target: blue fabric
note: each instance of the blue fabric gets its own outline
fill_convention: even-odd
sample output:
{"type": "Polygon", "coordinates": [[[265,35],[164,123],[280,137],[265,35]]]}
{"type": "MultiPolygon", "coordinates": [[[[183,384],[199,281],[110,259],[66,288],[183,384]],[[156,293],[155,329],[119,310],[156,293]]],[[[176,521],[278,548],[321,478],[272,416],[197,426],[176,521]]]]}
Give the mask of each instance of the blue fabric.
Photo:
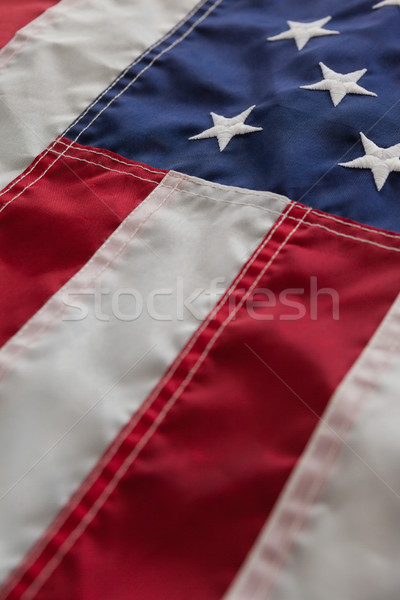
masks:
{"type": "MultiPolygon", "coordinates": [[[[163,55],[79,136],[80,143],[109,149],[124,156],[157,167],[176,170],[217,182],[260,190],[270,190],[325,211],[383,228],[400,231],[400,173],[391,173],[382,191],[378,193],[370,170],[346,169],[336,165],[364,155],[358,132],[363,132],[379,146],[388,147],[400,142],[400,9],[394,6],[372,11],[373,0],[225,0],[185,39],[163,55]],[[368,72],[359,82],[363,87],[378,94],[377,98],[348,94],[336,109],[328,92],[301,90],[300,86],[321,81],[320,61],[342,74],[367,67],[368,72]],[[210,110],[230,118],[253,105],[257,105],[245,123],[263,127],[263,131],[234,137],[222,154],[216,138],[194,141],[188,139],[213,125],[210,110]],[[300,53],[293,40],[269,42],[265,39],[288,29],[286,20],[313,21],[330,15],[334,17],[325,28],[341,31],[340,35],[313,38],[300,53]]],[[[129,83],[158,53],[180,37],[213,3],[209,1],[176,33],[131,68],[120,81],[67,135],[72,139],[76,138],[101,109],[129,83]]]]}

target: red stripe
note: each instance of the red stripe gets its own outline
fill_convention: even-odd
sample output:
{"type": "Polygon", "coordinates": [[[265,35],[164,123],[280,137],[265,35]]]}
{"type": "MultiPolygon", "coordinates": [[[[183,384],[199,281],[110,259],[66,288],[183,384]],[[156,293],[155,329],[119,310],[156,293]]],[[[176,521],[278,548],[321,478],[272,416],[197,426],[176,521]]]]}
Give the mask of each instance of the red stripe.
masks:
{"type": "Polygon", "coordinates": [[[295,205],[266,244],[261,246],[228,295],[239,310],[232,320],[232,303],[222,301],[216,314],[180,357],[140,415],[121,434],[102,462],[102,469],[84,488],[77,505],[72,504],[49,534],[43,550],[26,564],[7,599],[36,597],[45,600],[136,598],[143,600],[215,600],[221,598],[255,540],[325,408],[330,397],[369,340],[397,295],[400,261],[400,239],[332,220],[315,212],[307,215],[303,206],[295,205]],[[280,302],[270,309],[255,302],[257,295],[241,306],[252,287],[269,289],[277,296],[289,288],[305,288],[305,294],[294,293],[288,298],[300,300],[306,314],[299,320],[285,320],[296,312],[280,302]],[[340,319],[334,321],[330,296],[323,295],[318,298],[318,319],[310,307],[310,279],[317,276],[319,288],[334,288],[340,296],[340,319]],[[299,217],[305,217],[306,224],[299,225],[299,217]],[[117,473],[122,477],[116,486],[117,473]]]}
{"type": "Polygon", "coordinates": [[[124,159],[108,151],[99,151],[74,144],[67,152],[68,156],[58,157],[67,148],[61,139],[51,152],[45,152],[36,167],[27,169],[26,176],[0,196],[0,204],[4,209],[0,214],[0,279],[1,283],[0,306],[0,345],[4,344],[56,291],[78,271],[131,211],[147,196],[164,177],[165,171],[154,169],[149,170],[141,165],[124,159]]]}
{"type": "Polygon", "coordinates": [[[26,25],[52,6],[58,3],[60,0],[1,0],[0,36],[0,48],[6,45],[13,37],[17,31],[26,25]]]}

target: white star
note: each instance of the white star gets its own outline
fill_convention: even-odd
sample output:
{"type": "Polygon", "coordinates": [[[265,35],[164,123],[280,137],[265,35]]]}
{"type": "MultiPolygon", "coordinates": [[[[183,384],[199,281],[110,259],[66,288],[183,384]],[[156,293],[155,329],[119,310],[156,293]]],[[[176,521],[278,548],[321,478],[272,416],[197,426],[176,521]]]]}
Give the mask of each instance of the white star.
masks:
{"type": "Polygon", "coordinates": [[[364,69],[345,74],[338,73],[327,67],[323,62],[319,63],[324,79],[321,81],[311,85],[301,86],[302,89],[311,90],[322,90],[329,91],[331,96],[332,101],[335,107],[338,105],[347,94],[355,94],[373,96],[377,97],[377,94],[373,93],[358,85],[357,83],[362,76],[368,71],[364,69]]]}
{"type": "Polygon", "coordinates": [[[212,112],[210,113],[214,123],[214,126],[204,131],[197,135],[190,137],[189,140],[196,140],[208,138],[217,137],[221,153],[226,147],[234,136],[238,135],[242,135],[257,131],[262,131],[262,127],[255,127],[247,125],[244,123],[247,118],[255,107],[254,105],[233,118],[227,118],[212,112]]]}
{"type": "Polygon", "coordinates": [[[324,26],[333,18],[329,16],[328,17],[311,22],[303,23],[305,22],[286,21],[290,29],[272,37],[266,38],[270,41],[275,41],[291,39],[295,40],[298,50],[302,50],[311,38],[332,35],[336,35],[340,33],[339,31],[324,29],[324,26]]]}
{"type": "Polygon", "coordinates": [[[384,0],[373,6],[373,9],[377,9],[388,6],[399,6],[400,8],[400,0],[384,0]]]}
{"type": "Polygon", "coordinates": [[[361,133],[361,139],[365,152],[365,156],[356,159],[346,163],[339,163],[339,165],[348,168],[370,169],[372,171],[377,189],[381,190],[391,172],[400,172],[400,143],[388,148],[382,148],[378,146],[361,133]]]}

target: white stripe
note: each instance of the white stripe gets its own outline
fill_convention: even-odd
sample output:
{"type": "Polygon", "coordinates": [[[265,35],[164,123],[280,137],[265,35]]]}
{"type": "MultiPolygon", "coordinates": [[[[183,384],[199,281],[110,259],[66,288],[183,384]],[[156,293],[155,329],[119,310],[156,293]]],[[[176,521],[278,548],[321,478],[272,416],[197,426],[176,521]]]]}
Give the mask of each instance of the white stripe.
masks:
{"type": "Polygon", "coordinates": [[[103,0],[62,0],[16,34],[13,40],[0,52],[0,119],[2,126],[0,141],[0,190],[20,173],[103,91],[124,68],[165,35],[196,5],[198,0],[103,0]]]}
{"type": "Polygon", "coordinates": [[[397,598],[400,590],[399,554],[400,493],[399,472],[400,442],[400,297],[395,303],[370,343],[336,392],[301,461],[253,549],[225,597],[225,600],[329,600],[364,598],[397,598]]]}
{"type": "MultiPolygon", "coordinates": [[[[79,273],[38,312],[0,352],[1,401],[0,409],[0,572],[3,579],[41,534],[95,464],[107,446],[142,403],[162,375],[271,227],[288,203],[287,199],[267,193],[263,194],[219,186],[171,172],[142,205],[132,213],[79,273]],[[118,291],[133,287],[146,301],[156,289],[155,309],[162,320],[155,318],[145,309],[137,320],[122,321],[112,315],[112,299],[118,291]],[[110,320],[95,313],[94,294],[77,296],[77,291],[91,288],[96,277],[98,289],[110,291],[102,297],[101,310],[110,320]],[[83,321],[65,320],[79,312],[62,304],[70,293],[89,313],[83,321]],[[180,295],[187,299],[200,288],[210,289],[209,295],[204,294],[195,301],[196,314],[181,306],[180,295]],[[216,278],[223,278],[223,283],[213,291],[212,284],[216,278]]],[[[120,296],[120,310],[125,314],[132,313],[132,296],[120,296]]]]}

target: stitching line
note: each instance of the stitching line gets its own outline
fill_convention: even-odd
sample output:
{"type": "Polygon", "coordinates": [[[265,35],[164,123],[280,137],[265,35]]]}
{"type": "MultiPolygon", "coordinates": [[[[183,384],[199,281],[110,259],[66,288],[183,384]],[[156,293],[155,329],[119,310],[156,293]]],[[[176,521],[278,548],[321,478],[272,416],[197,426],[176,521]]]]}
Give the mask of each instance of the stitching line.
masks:
{"type": "MultiPolygon", "coordinates": [[[[88,153],[103,156],[108,159],[130,167],[135,167],[140,168],[148,172],[159,175],[162,169],[154,170],[147,166],[134,162],[136,161],[127,162],[103,152],[87,147],[67,144],[61,140],[58,140],[58,144],[65,146],[72,151],[78,151],[84,154],[88,153]]],[[[276,196],[276,200],[279,201],[284,208],[287,204],[279,195],[269,191],[260,192],[238,188],[235,187],[231,189],[235,194],[248,195],[265,198],[265,194],[270,194],[276,196]]],[[[203,185],[199,182],[194,181],[192,176],[179,172],[183,179],[200,186],[203,185]]],[[[204,180],[204,186],[214,189],[220,190],[222,184],[218,185],[204,180]]],[[[69,154],[64,154],[65,157],[73,157],[69,154]]],[[[52,153],[57,153],[57,150],[52,149],[52,153]]],[[[397,237],[395,233],[393,237],[397,237]]]]}
{"type": "MultiPolygon", "coordinates": [[[[88,153],[102,156],[110,160],[114,161],[132,168],[139,168],[153,174],[159,175],[162,170],[155,170],[148,167],[144,165],[137,163],[133,161],[129,162],[121,160],[104,152],[98,151],[91,148],[82,147],[73,145],[67,144],[60,139],[57,143],[72,149],[70,151],[78,151],[85,154],[88,153]]],[[[68,154],[64,154],[65,157],[72,157],[68,154]]],[[[57,153],[57,151],[53,149],[52,152],[57,153]]]]}
{"type": "Polygon", "coordinates": [[[277,220],[267,236],[238,274],[235,280],[196,331],[186,346],[178,356],[142,405],[139,410],[132,418],[127,428],[123,430],[124,436],[119,438],[116,444],[112,445],[101,461],[97,463],[87,478],[78,489],[78,493],[72,498],[71,504],[66,506],[66,510],[59,513],[52,525],[47,531],[41,542],[34,549],[23,567],[25,573],[40,555],[47,544],[47,539],[54,536],[56,532],[60,529],[68,517],[77,507],[90,488],[100,475],[104,467],[115,455],[123,443],[126,436],[130,434],[147,410],[150,409],[162,388],[169,382],[200,336],[214,318],[220,309],[237,287],[242,279],[274,234],[279,225],[283,223],[286,217],[295,205],[291,204],[285,214],[281,215],[282,219],[277,220]]]}
{"type": "MultiPolygon", "coordinates": [[[[378,243],[367,239],[337,231],[318,223],[312,223],[306,220],[304,224],[314,227],[318,227],[336,235],[389,250],[400,252],[399,248],[378,243]]],[[[374,235],[375,234],[399,240],[399,234],[392,234],[362,226],[355,223],[349,223],[333,216],[311,209],[309,212],[314,215],[338,222],[349,227],[364,230],[374,235]]],[[[117,170],[97,162],[93,162],[82,158],[73,156],[69,154],[65,154],[66,150],[62,153],[50,149],[48,150],[62,157],[93,165],[118,174],[127,175],[146,182],[158,184],[152,180],[143,178],[133,173],[117,170]]],[[[248,206],[277,215],[282,213],[269,208],[250,203],[245,203],[235,202],[224,199],[220,199],[182,189],[181,192],[185,194],[225,203],[248,206]]],[[[160,171],[155,171],[140,165],[131,164],[103,153],[84,149],[76,148],[81,151],[95,154],[99,154],[117,162],[134,168],[139,167],[151,173],[158,174],[163,173],[160,171]]],[[[268,192],[260,193],[255,193],[251,191],[239,190],[234,189],[233,194],[239,193],[243,195],[254,196],[265,199],[268,192]]],[[[202,188],[202,184],[195,181],[189,176],[181,174],[183,179],[202,188]]],[[[205,181],[204,186],[219,190],[222,189],[217,185],[209,184],[205,181]]],[[[4,205],[0,212],[1,212],[11,201],[4,205]]],[[[289,216],[290,219],[297,220],[297,217],[289,216]]],[[[304,206],[296,203],[299,208],[304,206]]]]}
{"type": "MultiPolygon", "coordinates": [[[[269,593],[274,589],[279,573],[287,562],[294,543],[294,534],[302,529],[311,512],[312,508],[322,492],[328,481],[334,465],[336,464],[344,443],[334,437],[330,442],[329,447],[320,458],[323,467],[322,476],[315,475],[312,482],[305,495],[301,500],[302,504],[301,508],[298,513],[292,518],[291,523],[288,527],[288,532],[286,542],[282,550],[282,556],[277,560],[273,561],[273,573],[269,587],[269,593]]],[[[340,423],[336,433],[342,438],[346,438],[355,422],[355,418],[357,413],[361,407],[364,395],[350,409],[350,414],[342,414],[340,423]]],[[[297,501],[300,502],[300,498],[297,497],[297,501]]]]}
{"type": "MultiPolygon", "coordinates": [[[[269,594],[276,586],[277,577],[287,562],[295,540],[294,535],[303,528],[312,508],[326,486],[334,464],[336,464],[341,450],[346,443],[345,439],[355,424],[356,416],[366,402],[365,394],[362,389],[350,403],[343,399],[343,393],[340,387],[340,398],[336,405],[332,405],[335,395],[330,399],[331,411],[328,404],[319,427],[314,432],[311,443],[315,444],[311,454],[306,456],[307,470],[302,472],[300,477],[291,493],[284,500],[284,507],[280,517],[283,522],[287,521],[287,516],[284,511],[287,510],[287,504],[294,501],[301,506],[295,515],[291,510],[290,523],[287,527],[286,539],[281,553],[271,559],[271,574],[267,582],[266,594],[269,594]],[[313,482],[307,489],[306,493],[301,494],[301,484],[311,477],[313,482]],[[310,470],[310,464],[317,459],[321,464],[317,472],[315,468],[310,470]],[[340,421],[337,426],[329,425],[340,413],[340,421]],[[329,433],[329,447],[324,446],[323,439],[329,433]],[[322,450],[319,449],[322,444],[322,450]]],[[[376,364],[379,360],[373,360],[378,378],[382,378],[387,369],[393,361],[393,356],[388,356],[388,347],[386,347],[385,357],[381,364],[376,364]]],[[[375,340],[365,350],[370,353],[376,351],[375,340]]],[[[354,372],[351,380],[350,387],[354,387],[354,372]]],[[[371,396],[373,389],[368,389],[367,397],[371,396]]],[[[305,469],[301,463],[298,469],[305,469]]],[[[259,592],[260,584],[255,591],[259,592]]],[[[360,368],[357,366],[357,375],[360,368]]],[[[277,511],[281,510],[278,504],[277,511]]],[[[366,364],[361,368],[365,370],[366,364]]],[[[266,546],[264,542],[260,547],[266,546]]],[[[253,562],[252,570],[256,563],[253,562]]]]}
{"type": "MultiPolygon", "coordinates": [[[[336,216],[312,209],[311,213],[324,218],[337,222],[346,226],[355,228],[360,230],[390,238],[399,239],[399,234],[386,232],[381,230],[375,230],[357,223],[349,222],[336,216]]],[[[135,166],[151,173],[157,174],[161,171],[156,171],[139,164],[135,165],[121,160],[115,157],[110,156],[106,153],[89,148],[82,148],[78,146],[73,146],[71,149],[103,156],[116,162],[129,166],[135,166]]],[[[239,187],[234,189],[235,194],[250,195],[257,197],[265,198],[265,192],[258,192],[251,190],[241,190],[239,187]]],[[[210,182],[206,182],[206,186],[213,189],[220,189],[219,186],[210,182]]],[[[182,174],[184,179],[194,183],[192,178],[186,174],[182,174]]],[[[59,143],[65,146],[72,147],[59,139],[59,143]]]]}
{"type": "MultiPolygon", "coordinates": [[[[113,257],[94,274],[90,280],[91,282],[95,282],[100,276],[121,254],[147,221],[163,206],[180,184],[182,180],[178,180],[174,187],[166,186],[162,186],[162,182],[158,185],[170,190],[162,201],[150,214],[146,215],[143,219],[131,233],[130,237],[120,247],[113,257]]],[[[37,338],[43,333],[52,327],[54,323],[64,311],[66,307],[62,307],[56,313],[51,322],[44,325],[36,332],[34,339],[29,345],[25,344],[13,355],[14,359],[19,356],[28,349],[37,338]]],[[[78,273],[81,275],[84,274],[97,259],[99,250],[104,251],[107,247],[116,237],[112,234],[78,273]]],[[[14,343],[30,325],[31,321],[46,310],[48,303],[46,302],[38,312],[34,314],[15,335],[11,338],[10,342],[14,343]]],[[[57,292],[56,296],[60,297],[70,285],[72,280],[71,279],[57,292]]],[[[6,367],[0,373],[0,382],[6,372],[6,367]]],[[[139,204],[130,214],[134,213],[143,204],[139,204]]],[[[8,342],[3,348],[0,356],[9,345],[8,342]]],[[[118,228],[115,233],[117,233],[120,228],[118,228]]]]}
{"type": "Polygon", "coordinates": [[[83,133],[92,126],[99,116],[109,108],[113,102],[123,95],[140,76],[153,66],[154,63],[166,53],[172,49],[182,41],[188,37],[197,26],[204,21],[219,4],[221,4],[222,0],[216,0],[199,19],[193,23],[185,33],[157,55],[153,58],[151,62],[147,65],[115,96],[111,99],[105,107],[98,112],[90,122],[77,136],[74,141],[76,142],[83,133]]]}
{"type": "MultiPolygon", "coordinates": [[[[55,150],[51,150],[52,153],[56,154],[60,157],[63,156],[64,158],[73,160],[93,165],[118,174],[127,175],[139,180],[151,183],[157,184],[157,182],[152,179],[147,179],[128,171],[117,170],[97,162],[90,161],[86,159],[68,154],[61,154],[55,150]]],[[[161,171],[150,171],[158,175],[162,175],[164,173],[161,171]]],[[[134,168],[137,166],[133,164],[129,165],[134,168]]],[[[128,164],[127,162],[122,164],[128,164]]]]}
{"type": "MultiPolygon", "coordinates": [[[[126,92],[141,76],[144,73],[153,66],[156,61],[180,43],[201,23],[208,17],[211,12],[224,0],[216,0],[199,19],[192,24],[190,28],[166,48],[153,58],[151,62],[142,69],[125,87],[121,92],[111,99],[108,104],[95,115],[90,123],[79,133],[75,139],[70,142],[70,148],[88,128],[92,126],[96,119],[111,106],[112,103],[126,92]]],[[[68,148],[66,148],[63,153],[50,164],[41,175],[34,180],[6,203],[3,206],[0,210],[0,213],[12,202],[22,195],[29,188],[43,178],[50,168],[64,155],[68,148]]],[[[14,181],[14,185],[32,172],[33,168],[52,150],[57,142],[57,138],[48,149],[38,158],[37,162],[32,165],[31,169],[28,171],[17,180],[14,181]]],[[[7,187],[0,195],[0,196],[11,188],[7,187]]],[[[184,22],[185,24],[188,20],[187,16],[184,22]]],[[[199,8],[206,5],[206,1],[204,5],[200,5],[199,8]]],[[[117,84],[115,80],[114,85],[117,84]]]]}
{"type": "Polygon", "coordinates": [[[343,225],[351,227],[374,234],[378,234],[385,237],[397,239],[397,241],[400,237],[400,234],[396,233],[392,233],[381,230],[376,230],[371,227],[364,226],[360,224],[353,222],[348,222],[340,217],[336,216],[323,212],[313,210],[315,211],[311,211],[318,216],[343,224],[343,225]]]}
{"type": "Polygon", "coordinates": [[[120,73],[116,79],[112,81],[106,89],[102,91],[100,95],[92,101],[89,105],[64,131],[61,135],[62,137],[71,130],[75,125],[79,123],[94,106],[99,103],[102,99],[121,79],[125,77],[128,72],[145,58],[156,48],[160,46],[170,38],[202,8],[211,0],[202,0],[188,13],[168,32],[159,40],[155,42],[148,48],[137,58],[132,62],[120,73]]]}
{"type": "MultiPolygon", "coordinates": [[[[360,230],[390,238],[399,239],[399,234],[387,232],[380,230],[374,230],[373,228],[356,223],[347,221],[337,216],[331,215],[321,211],[312,209],[311,213],[316,215],[342,224],[346,226],[355,228],[360,230]]],[[[85,153],[85,152],[102,156],[119,163],[129,166],[135,166],[151,173],[158,174],[160,171],[153,170],[143,165],[138,164],[134,165],[109,155],[104,152],[98,151],[91,148],[80,147],[74,145],[71,149],[85,153]]],[[[235,188],[234,192],[238,194],[250,195],[257,197],[265,198],[265,192],[258,192],[251,190],[244,190],[239,188],[235,188]]],[[[214,189],[221,189],[218,185],[211,182],[206,182],[207,187],[214,189]]],[[[193,178],[186,174],[182,174],[184,179],[193,182],[193,178]]],[[[69,148],[72,146],[60,140],[57,142],[69,148]]]]}
{"type": "MultiPolygon", "coordinates": [[[[10,190],[18,183],[28,176],[53,148],[58,143],[65,145],[66,149],[71,148],[83,132],[87,130],[102,113],[119,97],[148,69],[164,54],[184,40],[223,0],[217,0],[209,8],[182,36],[161,52],[135,77],[130,82],[125,88],[106,105],[78,135],[73,141],[68,145],[57,138],[46,151],[36,159],[29,170],[0,191],[0,197],[10,190]]],[[[168,38],[175,34],[177,30],[191,19],[195,13],[206,6],[207,1],[201,2],[197,5],[182,19],[161,40],[157,41],[151,46],[139,57],[128,66],[85,110],[61,135],[64,135],[84,118],[89,111],[128,73],[130,69],[144,59],[155,48],[162,45],[168,38]]],[[[359,229],[363,231],[370,232],[389,238],[398,239],[399,234],[372,229],[356,223],[350,223],[336,216],[330,215],[323,212],[312,210],[312,213],[318,215],[323,218],[332,220],[347,226],[359,229]]],[[[46,170],[43,174],[0,208],[0,213],[14,200],[24,193],[29,187],[41,179],[47,172],[64,154],[63,152],[46,170]]],[[[105,155],[110,159],[125,164],[129,164],[115,158],[105,155]]],[[[88,149],[87,152],[104,155],[103,153],[88,149]]],[[[141,165],[136,165],[146,170],[154,173],[156,172],[141,165]]],[[[211,183],[207,186],[214,188],[219,188],[211,183]]],[[[234,190],[238,193],[246,193],[239,190],[234,190]]],[[[190,176],[183,176],[190,181],[190,176]]],[[[84,150],[80,148],[75,148],[78,150],[84,150]]],[[[253,195],[259,195],[254,192],[253,195]]]]}
{"type": "MultiPolygon", "coordinates": [[[[129,70],[135,66],[142,60],[153,50],[158,46],[162,44],[170,37],[175,34],[177,30],[189,20],[202,6],[206,4],[208,0],[203,0],[192,9],[184,18],[180,20],[178,24],[160,40],[151,45],[146,51],[125,68],[115,80],[93,101],[89,105],[67,128],[61,135],[61,137],[68,133],[75,125],[79,123],[94,106],[129,72],[129,70]]],[[[29,175],[39,162],[44,158],[57,142],[57,138],[47,149],[42,156],[37,157],[29,170],[25,173],[21,174],[18,178],[14,180],[0,192],[0,197],[4,194],[12,189],[16,184],[29,175]]]]}
{"type": "MultiPolygon", "coordinates": [[[[391,251],[396,252],[400,252],[400,248],[385,245],[375,241],[354,236],[332,229],[325,225],[304,221],[304,224],[313,227],[317,227],[340,237],[348,238],[361,243],[367,244],[391,251]]],[[[218,202],[223,202],[229,204],[248,206],[276,215],[280,215],[280,212],[267,207],[258,205],[251,203],[246,203],[236,202],[225,199],[209,196],[190,191],[183,188],[180,191],[185,194],[218,202]]],[[[94,165],[116,173],[130,176],[143,181],[158,185],[153,180],[143,178],[133,173],[126,172],[117,170],[107,166],[78,157],[63,154],[64,158],[68,158],[74,160],[94,165]]],[[[188,180],[190,182],[201,187],[201,184],[198,184],[189,177],[182,175],[182,179],[188,180]]],[[[310,208],[307,213],[313,214],[319,217],[320,213],[310,208]]],[[[307,208],[300,204],[295,203],[297,207],[306,210],[307,208]]],[[[287,217],[297,222],[299,219],[291,215],[287,217]]],[[[371,234],[375,234],[375,231],[369,230],[371,234]]],[[[352,224],[345,223],[346,225],[353,226],[352,224]]],[[[168,188],[167,184],[162,186],[168,188]]],[[[395,234],[396,239],[400,239],[395,234]]],[[[260,194],[260,197],[266,197],[260,194]]],[[[52,152],[57,153],[53,149],[52,152]]]]}
{"type": "Polygon", "coordinates": [[[120,467],[102,493],[91,508],[80,521],[74,531],[59,548],[57,552],[42,571],[33,583],[25,592],[22,597],[31,598],[38,592],[48,578],[77,540],[106,501],[120,480],[125,474],[144,447],[154,434],[174,405],[180,395],[193,378],[198,369],[204,361],[214,345],[229,323],[236,315],[254,289],[293,235],[298,229],[311,209],[310,207],[292,230],[289,233],[259,274],[234,310],[228,315],[207,345],[193,367],[192,367],[184,380],[154,421],[152,425],[138,443],[129,456],[120,467]],[[32,594],[27,596],[30,589],[32,594]]]}

